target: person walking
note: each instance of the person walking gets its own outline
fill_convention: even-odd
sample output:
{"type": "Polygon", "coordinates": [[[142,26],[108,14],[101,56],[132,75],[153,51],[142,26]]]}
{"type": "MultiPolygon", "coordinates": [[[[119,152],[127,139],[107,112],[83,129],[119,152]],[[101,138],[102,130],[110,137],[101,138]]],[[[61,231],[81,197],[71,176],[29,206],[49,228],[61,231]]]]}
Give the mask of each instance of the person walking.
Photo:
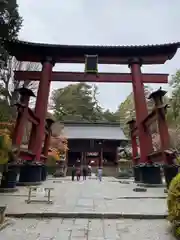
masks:
{"type": "Polygon", "coordinates": [[[77,167],[76,172],[77,181],[79,181],[81,176],[81,168],[79,167],[77,167]]]}
{"type": "Polygon", "coordinates": [[[88,174],[90,180],[91,178],[92,170],[91,165],[88,165],[88,174]]]}
{"type": "Polygon", "coordinates": [[[86,166],[84,166],[82,171],[83,173],[83,180],[86,180],[87,174],[87,170],[86,166]]]}
{"type": "Polygon", "coordinates": [[[72,179],[72,181],[74,181],[75,173],[76,175],[76,170],[75,165],[73,165],[71,173],[72,179]]]}
{"type": "Polygon", "coordinates": [[[102,180],[102,167],[99,167],[98,170],[98,178],[101,183],[102,180]]]}

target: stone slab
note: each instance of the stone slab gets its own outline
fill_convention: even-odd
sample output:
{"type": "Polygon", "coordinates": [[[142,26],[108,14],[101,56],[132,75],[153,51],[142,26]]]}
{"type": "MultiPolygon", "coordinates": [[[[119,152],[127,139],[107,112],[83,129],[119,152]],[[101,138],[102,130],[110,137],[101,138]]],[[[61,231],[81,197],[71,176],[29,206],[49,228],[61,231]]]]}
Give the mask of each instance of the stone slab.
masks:
{"type": "MultiPolygon", "coordinates": [[[[50,205],[43,203],[36,203],[28,204],[26,203],[28,192],[28,187],[18,187],[18,193],[0,193],[0,205],[7,206],[7,214],[26,213],[89,213],[101,213],[138,214],[164,215],[167,214],[166,198],[167,194],[164,192],[164,188],[148,188],[146,192],[134,192],[133,189],[137,186],[131,180],[129,184],[120,184],[112,177],[104,177],[102,183],[95,179],[88,179],[85,181],[81,180],[80,182],[72,182],[70,178],[68,177],[63,178],[63,182],[55,183],[50,179],[42,183],[42,188],[49,187],[54,188],[51,199],[54,203],[50,205]]],[[[43,200],[45,196],[39,196],[35,193],[33,193],[33,199],[39,200],[43,200]]]]}
{"type": "Polygon", "coordinates": [[[1,238],[5,240],[11,240],[13,235],[13,240],[32,240],[37,239],[50,240],[60,240],[58,239],[67,240],[82,240],[86,239],[91,240],[130,240],[134,239],[143,240],[157,240],[174,240],[171,234],[167,221],[163,220],[122,220],[96,219],[82,219],[62,219],[47,219],[43,220],[33,219],[13,219],[14,224],[9,226],[1,231],[1,238]]]}

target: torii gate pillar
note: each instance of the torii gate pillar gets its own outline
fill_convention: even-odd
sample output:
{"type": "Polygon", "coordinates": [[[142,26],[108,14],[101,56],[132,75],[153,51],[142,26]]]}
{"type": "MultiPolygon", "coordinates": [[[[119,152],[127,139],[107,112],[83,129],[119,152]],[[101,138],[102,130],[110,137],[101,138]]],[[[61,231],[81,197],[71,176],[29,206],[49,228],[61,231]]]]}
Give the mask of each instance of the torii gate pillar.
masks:
{"type": "Polygon", "coordinates": [[[24,165],[21,171],[21,182],[26,183],[24,184],[34,183],[39,184],[42,180],[42,176],[44,164],[45,157],[41,155],[42,151],[42,144],[44,139],[45,129],[45,122],[47,111],[48,99],[49,95],[51,78],[53,65],[52,60],[51,58],[47,58],[42,62],[43,68],[42,66],[41,78],[39,84],[38,92],[37,97],[35,109],[35,113],[36,117],[40,120],[38,125],[32,125],[31,133],[30,138],[28,149],[32,154],[34,157],[30,159],[32,160],[27,161],[26,165],[24,165]]]}
{"type": "Polygon", "coordinates": [[[32,127],[29,145],[28,148],[31,151],[35,154],[35,161],[40,162],[41,158],[42,148],[42,144],[44,136],[45,126],[45,121],[47,112],[48,100],[50,89],[50,84],[52,76],[52,69],[54,65],[52,59],[53,58],[48,57],[43,61],[42,65],[43,65],[41,76],[41,79],[39,83],[39,85],[36,103],[35,109],[35,113],[37,117],[38,117],[40,121],[39,125],[35,126],[32,127]]]}
{"type": "Polygon", "coordinates": [[[168,188],[172,179],[177,175],[179,167],[174,161],[175,157],[176,159],[175,153],[169,150],[170,146],[170,137],[166,120],[166,113],[168,105],[163,103],[163,99],[164,95],[168,92],[161,90],[161,87],[160,89],[152,93],[149,98],[152,98],[154,101],[157,117],[158,126],[160,138],[161,145],[161,149],[164,166],[164,174],[167,185],[168,188]]]}
{"type": "MultiPolygon", "coordinates": [[[[148,131],[144,128],[143,124],[143,120],[148,116],[148,112],[147,107],[144,90],[144,86],[142,77],[141,68],[141,62],[139,59],[135,58],[130,61],[129,66],[131,70],[132,78],[133,91],[134,95],[134,99],[136,115],[136,122],[138,130],[139,143],[140,149],[140,157],[138,166],[135,166],[140,168],[140,174],[141,182],[146,183],[151,183],[151,181],[152,175],[157,174],[157,170],[154,166],[149,166],[150,161],[149,163],[148,155],[153,152],[152,138],[148,131]]],[[[159,177],[156,178],[159,179],[159,177]]]]}
{"type": "MultiPolygon", "coordinates": [[[[48,152],[50,145],[52,133],[52,125],[54,122],[52,119],[48,118],[46,120],[47,129],[47,133],[45,134],[44,143],[43,149],[42,152],[43,155],[45,160],[44,162],[45,162],[48,156],[48,152]]],[[[42,167],[42,181],[45,181],[47,176],[47,168],[46,164],[43,164],[42,167]]]]}
{"type": "Polygon", "coordinates": [[[130,131],[132,147],[132,156],[133,166],[134,178],[135,182],[140,182],[141,179],[140,174],[140,168],[138,166],[138,161],[139,159],[138,154],[137,137],[137,136],[133,134],[133,129],[135,128],[136,122],[134,119],[131,120],[126,123],[130,126],[129,127],[130,131]]]}

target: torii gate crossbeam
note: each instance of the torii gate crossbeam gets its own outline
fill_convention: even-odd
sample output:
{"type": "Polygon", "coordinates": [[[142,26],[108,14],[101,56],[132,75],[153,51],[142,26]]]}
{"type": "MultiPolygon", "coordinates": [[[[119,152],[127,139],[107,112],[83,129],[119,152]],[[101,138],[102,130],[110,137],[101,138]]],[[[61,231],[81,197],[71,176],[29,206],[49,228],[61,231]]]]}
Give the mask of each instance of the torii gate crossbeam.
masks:
{"type": "MultiPolygon", "coordinates": [[[[118,83],[131,83],[132,81],[132,77],[131,73],[98,73],[97,75],[91,74],[86,74],[82,72],[53,72],[51,81],[55,81],[74,82],[91,82],[118,83]]],[[[41,72],[39,71],[15,71],[15,75],[14,76],[15,80],[20,81],[30,80],[35,81],[39,81],[41,76],[41,72]]],[[[153,74],[149,73],[144,73],[143,75],[142,73],[143,83],[168,83],[168,74],[163,74],[157,73],[153,74]]]]}

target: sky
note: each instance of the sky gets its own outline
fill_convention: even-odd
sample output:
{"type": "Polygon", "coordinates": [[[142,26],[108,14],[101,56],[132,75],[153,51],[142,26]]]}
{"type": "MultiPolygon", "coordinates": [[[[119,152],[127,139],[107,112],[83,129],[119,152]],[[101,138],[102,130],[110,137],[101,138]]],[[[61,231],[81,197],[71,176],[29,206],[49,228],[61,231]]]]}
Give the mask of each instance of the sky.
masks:
{"type": "MultiPolygon", "coordinates": [[[[180,0],[127,0],[38,0],[17,0],[20,14],[24,19],[22,28],[19,35],[20,39],[26,41],[59,44],[86,45],[84,44],[105,45],[134,45],[157,44],[167,43],[180,41],[180,27],[179,29],[180,16],[179,12],[180,6],[180,0]]],[[[98,99],[103,107],[115,111],[120,103],[125,100],[132,90],[132,85],[123,83],[118,84],[98,83],[99,91],[98,99]]],[[[174,58],[163,65],[150,66],[142,67],[142,72],[151,73],[167,73],[171,75],[175,73],[180,67],[180,49],[176,54],[174,58]]],[[[53,70],[72,71],[84,71],[84,65],[80,64],[56,64],[53,70]]],[[[109,65],[98,65],[99,72],[129,72],[128,67],[119,65],[107,66],[109,65]]],[[[68,83],[55,82],[51,84],[51,90],[66,86],[68,83]]],[[[168,91],[169,88],[168,84],[163,85],[154,84],[149,84],[154,90],[161,86],[168,91]]]]}

